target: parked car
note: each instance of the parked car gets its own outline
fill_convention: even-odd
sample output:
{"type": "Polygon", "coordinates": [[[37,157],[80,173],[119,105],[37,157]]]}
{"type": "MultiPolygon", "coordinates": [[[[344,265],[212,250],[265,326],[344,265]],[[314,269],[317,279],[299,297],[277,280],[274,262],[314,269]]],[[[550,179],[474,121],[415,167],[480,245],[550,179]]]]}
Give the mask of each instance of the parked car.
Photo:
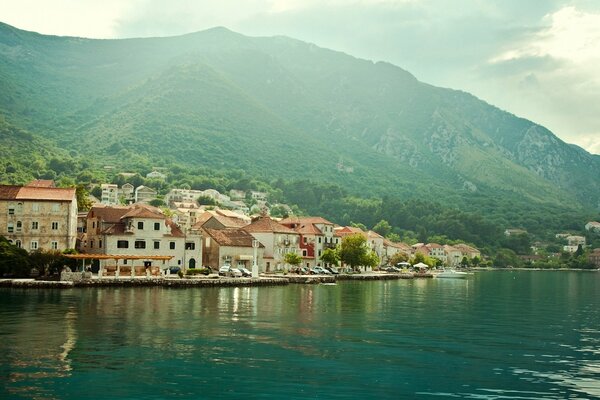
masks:
{"type": "Polygon", "coordinates": [[[394,266],[389,266],[384,269],[384,270],[391,273],[397,273],[401,272],[401,269],[394,266]]]}
{"type": "Polygon", "coordinates": [[[329,271],[331,274],[335,275],[339,274],[339,270],[335,267],[331,266],[327,266],[326,268],[325,266],[325,270],[329,271]]]}
{"type": "Polygon", "coordinates": [[[329,271],[319,266],[316,266],[311,269],[311,273],[314,274],[326,275],[330,275],[333,274],[329,271]]]}
{"type": "Polygon", "coordinates": [[[219,268],[219,275],[222,276],[238,277],[242,277],[242,273],[239,269],[231,267],[231,265],[223,265],[223,266],[219,268]]]}
{"type": "Polygon", "coordinates": [[[242,266],[237,268],[242,274],[243,277],[250,277],[252,276],[252,272],[246,268],[242,266]]]}
{"type": "Polygon", "coordinates": [[[174,275],[178,274],[181,269],[179,268],[181,267],[170,267],[169,269],[169,273],[173,275],[174,275]]]}

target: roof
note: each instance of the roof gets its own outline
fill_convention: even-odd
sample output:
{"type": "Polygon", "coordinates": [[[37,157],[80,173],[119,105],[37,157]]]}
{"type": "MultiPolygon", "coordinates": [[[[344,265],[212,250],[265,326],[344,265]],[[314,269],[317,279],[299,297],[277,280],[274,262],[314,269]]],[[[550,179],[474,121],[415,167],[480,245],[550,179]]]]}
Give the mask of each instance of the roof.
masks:
{"type": "Polygon", "coordinates": [[[121,217],[127,213],[130,207],[126,206],[109,206],[101,204],[96,204],[89,210],[88,214],[88,218],[96,218],[105,222],[112,223],[116,223],[120,222],[121,217]]]}
{"type": "MultiPolygon", "coordinates": [[[[248,247],[252,248],[254,237],[243,229],[227,229],[223,230],[207,228],[205,232],[216,241],[219,245],[223,246],[242,247],[248,247]]],[[[264,247],[261,243],[258,247],[264,247]]]]}
{"type": "Polygon", "coordinates": [[[294,216],[289,217],[285,218],[280,221],[281,224],[324,224],[333,225],[333,223],[321,217],[315,216],[302,217],[294,216]]]}
{"type": "Polygon", "coordinates": [[[25,186],[31,187],[48,188],[55,188],[55,184],[53,180],[42,180],[38,179],[30,182],[25,186]]]}
{"type": "Polygon", "coordinates": [[[369,238],[384,239],[384,237],[376,232],[370,230],[370,231],[367,232],[368,239],[369,238]]]}
{"type": "Polygon", "coordinates": [[[72,201],[76,199],[75,194],[77,189],[73,188],[60,188],[48,187],[26,186],[4,185],[0,185],[0,199],[5,200],[26,200],[49,201],[72,201]]]}
{"type": "Polygon", "coordinates": [[[437,243],[429,243],[428,242],[427,247],[431,249],[436,248],[443,248],[443,246],[437,243]]]}
{"type": "Polygon", "coordinates": [[[321,230],[318,227],[311,223],[307,223],[309,224],[300,224],[302,225],[296,227],[295,230],[298,233],[305,235],[321,235],[323,234],[321,230]]]}
{"type": "Polygon", "coordinates": [[[185,235],[179,226],[174,222],[170,219],[166,219],[165,224],[170,227],[171,231],[171,232],[170,236],[175,237],[185,237],[185,235]]]}
{"type": "Polygon", "coordinates": [[[462,244],[457,244],[453,245],[453,247],[460,250],[464,252],[479,252],[479,250],[468,245],[464,244],[460,243],[462,244]]]}
{"type": "Polygon", "coordinates": [[[130,218],[137,218],[160,219],[166,219],[165,215],[157,208],[142,204],[135,204],[130,206],[128,212],[121,217],[121,219],[130,218]]]}
{"type": "Polygon", "coordinates": [[[267,232],[280,233],[297,234],[294,230],[283,225],[266,216],[256,218],[251,224],[245,226],[244,229],[248,232],[267,232]]]}

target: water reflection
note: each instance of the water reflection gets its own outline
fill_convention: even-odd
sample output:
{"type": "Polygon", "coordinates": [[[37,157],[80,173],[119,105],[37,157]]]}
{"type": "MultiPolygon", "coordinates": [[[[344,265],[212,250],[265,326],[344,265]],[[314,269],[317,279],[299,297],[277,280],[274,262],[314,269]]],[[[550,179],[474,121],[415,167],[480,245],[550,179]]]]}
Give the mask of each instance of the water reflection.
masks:
{"type": "Polygon", "coordinates": [[[353,397],[384,398],[445,396],[477,399],[600,397],[600,332],[596,322],[600,320],[600,282],[578,275],[504,273],[493,275],[479,274],[465,281],[426,280],[341,283],[336,286],[309,285],[263,288],[211,288],[181,289],[159,288],[40,291],[0,290],[0,376],[9,377],[0,393],[0,397],[77,399],[99,393],[109,382],[112,398],[226,397],[323,398],[353,397]]]}

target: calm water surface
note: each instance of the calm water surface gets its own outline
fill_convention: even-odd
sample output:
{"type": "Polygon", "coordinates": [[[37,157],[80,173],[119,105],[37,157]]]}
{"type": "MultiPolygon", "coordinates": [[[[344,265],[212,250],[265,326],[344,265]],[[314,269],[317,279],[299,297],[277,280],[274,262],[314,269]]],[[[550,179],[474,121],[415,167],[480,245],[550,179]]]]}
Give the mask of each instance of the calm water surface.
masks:
{"type": "Polygon", "coordinates": [[[600,398],[600,273],[507,271],[478,273],[466,281],[444,279],[403,281],[351,282],[330,286],[293,285],[285,287],[200,289],[143,288],[44,290],[0,289],[0,398],[70,399],[209,398],[405,398],[530,399],[600,398]]]}

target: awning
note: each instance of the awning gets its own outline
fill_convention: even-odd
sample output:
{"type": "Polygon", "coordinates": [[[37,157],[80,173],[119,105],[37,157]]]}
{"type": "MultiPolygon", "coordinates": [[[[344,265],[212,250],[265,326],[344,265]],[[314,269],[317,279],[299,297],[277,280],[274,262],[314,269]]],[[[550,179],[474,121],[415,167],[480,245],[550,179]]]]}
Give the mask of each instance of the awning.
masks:
{"type": "Polygon", "coordinates": [[[251,261],[253,260],[253,256],[249,255],[240,255],[235,258],[242,261],[251,261]]]}

